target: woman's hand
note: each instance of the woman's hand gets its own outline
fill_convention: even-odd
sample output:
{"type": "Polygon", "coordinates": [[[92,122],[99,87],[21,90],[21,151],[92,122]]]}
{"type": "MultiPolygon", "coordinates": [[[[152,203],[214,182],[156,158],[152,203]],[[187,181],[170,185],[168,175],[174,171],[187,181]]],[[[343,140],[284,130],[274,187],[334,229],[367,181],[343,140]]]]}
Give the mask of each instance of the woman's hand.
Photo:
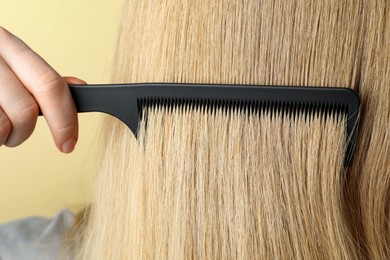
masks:
{"type": "Polygon", "coordinates": [[[76,78],[63,78],[38,55],[33,51],[22,41],[0,26],[0,145],[11,147],[17,146],[24,142],[32,133],[35,127],[38,114],[40,108],[48,124],[55,142],[60,151],[65,153],[69,153],[73,150],[78,138],[78,122],[76,109],[67,84],[85,84],[85,82],[76,78]]]}

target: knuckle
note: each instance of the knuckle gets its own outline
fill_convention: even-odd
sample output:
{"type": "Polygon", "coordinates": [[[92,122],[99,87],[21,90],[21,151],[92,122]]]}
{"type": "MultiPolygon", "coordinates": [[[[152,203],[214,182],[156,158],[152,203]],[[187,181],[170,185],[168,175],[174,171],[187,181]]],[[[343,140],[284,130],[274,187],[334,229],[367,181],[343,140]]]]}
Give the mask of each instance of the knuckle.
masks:
{"type": "Polygon", "coordinates": [[[0,26],[0,37],[5,36],[9,34],[8,32],[4,27],[0,26]]]}
{"type": "Polygon", "coordinates": [[[19,102],[16,109],[17,109],[18,121],[23,122],[28,122],[35,121],[38,115],[39,111],[39,107],[37,103],[31,98],[32,99],[24,100],[23,102],[19,102]]]}
{"type": "Polygon", "coordinates": [[[77,123],[71,122],[61,125],[59,125],[54,127],[54,131],[56,134],[63,135],[69,135],[73,133],[78,126],[77,123]]]}
{"type": "Polygon", "coordinates": [[[0,27],[0,39],[5,40],[6,40],[13,36],[8,30],[1,26],[0,27]]]}
{"type": "Polygon", "coordinates": [[[38,78],[38,83],[39,89],[41,94],[49,96],[56,96],[60,94],[61,93],[65,83],[63,79],[56,71],[52,70],[48,70],[40,75],[38,78]]]}

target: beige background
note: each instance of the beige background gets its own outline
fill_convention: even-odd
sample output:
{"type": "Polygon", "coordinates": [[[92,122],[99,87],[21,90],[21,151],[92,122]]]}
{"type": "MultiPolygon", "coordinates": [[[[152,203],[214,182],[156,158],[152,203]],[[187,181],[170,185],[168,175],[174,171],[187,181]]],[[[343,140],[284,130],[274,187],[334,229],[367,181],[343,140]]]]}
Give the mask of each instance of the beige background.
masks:
{"type": "MultiPolygon", "coordinates": [[[[120,15],[124,0],[14,0],[0,0],[0,25],[4,27],[22,39],[53,66],[61,75],[74,76],[80,77],[90,83],[110,83],[110,67],[113,60],[114,49],[120,19],[120,15]]],[[[36,130],[31,138],[20,147],[14,148],[0,147],[0,223],[33,215],[51,216],[62,208],[69,208],[77,212],[88,200],[91,178],[96,160],[96,143],[99,131],[99,115],[95,114],[79,115],[80,125],[80,136],[77,148],[71,155],[63,155],[56,149],[44,120],[39,118],[36,130]]]]}

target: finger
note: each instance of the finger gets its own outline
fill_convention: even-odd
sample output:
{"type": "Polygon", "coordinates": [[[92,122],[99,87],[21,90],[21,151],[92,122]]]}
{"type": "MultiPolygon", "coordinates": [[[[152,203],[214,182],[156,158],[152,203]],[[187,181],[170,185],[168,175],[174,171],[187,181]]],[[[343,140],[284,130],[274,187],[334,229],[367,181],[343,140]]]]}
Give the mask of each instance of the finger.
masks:
{"type": "Polygon", "coordinates": [[[55,142],[58,148],[63,152],[67,153],[72,151],[77,141],[78,135],[78,123],[76,109],[69,90],[65,80],[38,55],[19,39],[4,29],[0,29],[0,36],[1,42],[0,55],[19,79],[37,101],[52,133],[55,142]]]}
{"type": "Polygon", "coordinates": [[[0,108],[0,146],[1,146],[5,143],[8,138],[9,134],[11,130],[11,123],[4,111],[0,108]]]}
{"type": "Polygon", "coordinates": [[[14,147],[25,141],[32,133],[35,127],[39,109],[35,100],[31,95],[24,87],[1,58],[0,59],[0,107],[2,107],[3,119],[1,120],[7,120],[11,126],[9,130],[6,122],[3,131],[8,132],[7,137],[2,143],[10,147],[14,147]]]}
{"type": "Polygon", "coordinates": [[[64,76],[66,77],[63,77],[67,84],[88,84],[85,81],[75,77],[64,76]]]}

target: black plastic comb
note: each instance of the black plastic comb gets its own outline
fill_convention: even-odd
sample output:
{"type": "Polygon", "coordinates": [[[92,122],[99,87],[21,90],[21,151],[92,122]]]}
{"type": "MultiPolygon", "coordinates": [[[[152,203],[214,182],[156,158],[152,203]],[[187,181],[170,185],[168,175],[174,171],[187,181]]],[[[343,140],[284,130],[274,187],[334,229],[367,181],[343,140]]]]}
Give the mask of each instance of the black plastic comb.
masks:
{"type": "Polygon", "coordinates": [[[200,105],[205,104],[210,104],[246,107],[250,106],[259,109],[277,109],[283,112],[291,110],[307,113],[311,111],[322,111],[326,113],[337,112],[345,112],[347,116],[347,147],[345,161],[345,166],[349,166],[351,162],[356,140],[359,116],[360,102],[358,95],[352,89],[342,88],[317,87],[265,86],[243,85],[228,85],[157,83],[145,83],[141,84],[79,85],[70,85],[70,90],[74,99],[78,112],[104,112],[116,117],[125,123],[137,137],[142,105],[155,103],[168,104],[172,103],[179,104],[195,103],[200,105]]]}

